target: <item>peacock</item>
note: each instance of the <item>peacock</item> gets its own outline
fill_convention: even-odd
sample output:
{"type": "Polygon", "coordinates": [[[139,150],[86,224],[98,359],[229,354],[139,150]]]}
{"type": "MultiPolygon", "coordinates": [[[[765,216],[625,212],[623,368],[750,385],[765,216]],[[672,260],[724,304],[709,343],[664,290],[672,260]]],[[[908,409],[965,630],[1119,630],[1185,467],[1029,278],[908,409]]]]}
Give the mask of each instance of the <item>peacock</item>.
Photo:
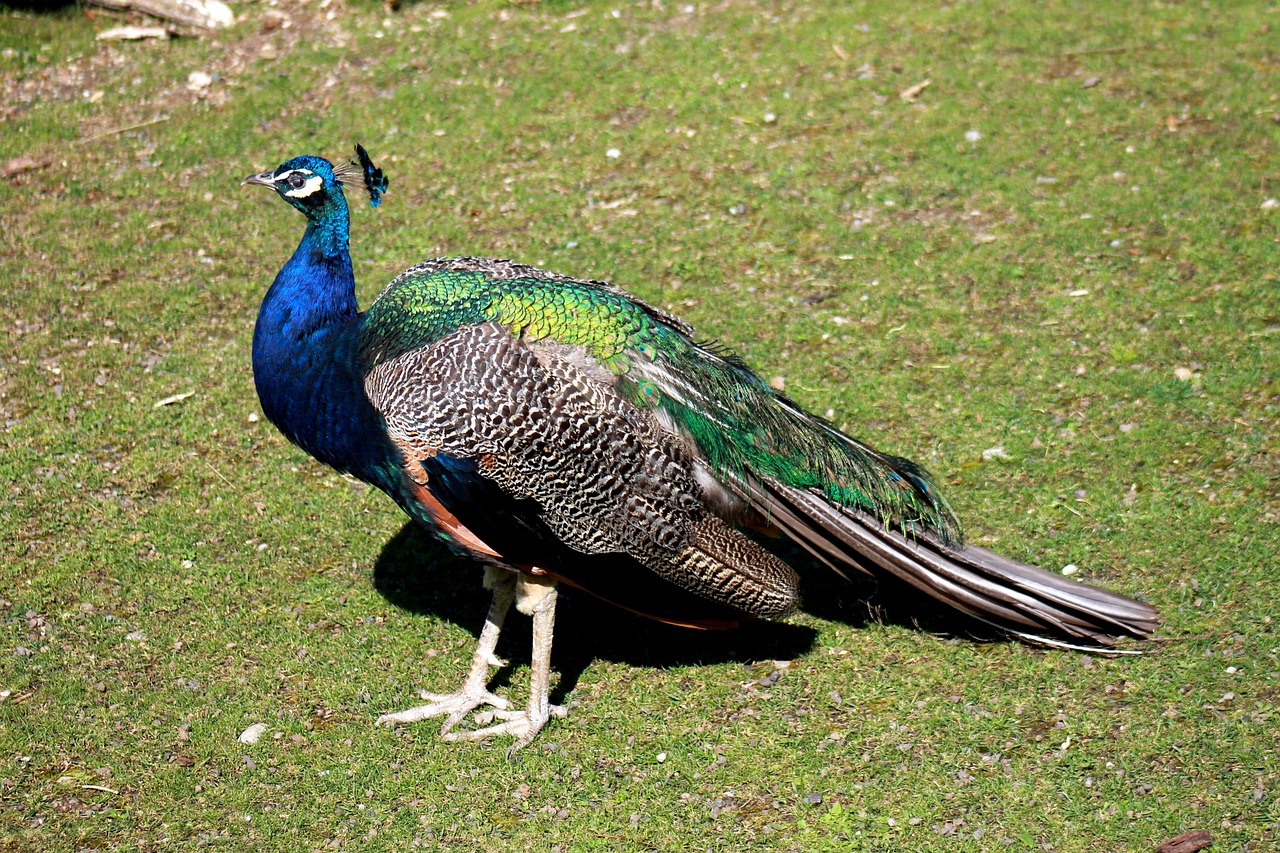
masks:
{"type": "Polygon", "coordinates": [[[272,189],[307,219],[303,237],[264,296],[253,335],[253,374],[263,412],[288,440],[324,463],[379,488],[438,540],[481,563],[492,599],[469,671],[457,692],[425,695],[429,703],[378,719],[391,726],[444,716],[440,734],[450,741],[512,736],[514,750],[528,744],[560,708],[549,704],[550,662],[558,584],[581,589],[614,605],[670,624],[705,629],[729,629],[750,618],[781,619],[799,607],[798,575],[745,530],[781,532],[841,575],[849,569],[894,577],[1025,642],[1118,655],[1116,637],[1146,638],[1158,622],[1154,608],[1118,593],[1077,582],[964,542],[960,522],[924,467],[857,441],[774,390],[727,349],[697,339],[690,324],[609,284],[555,273],[507,260],[473,257],[434,257],[396,275],[364,313],[357,308],[344,186],[361,184],[375,207],[390,183],[358,144],[355,163],[302,155],[244,181],[272,189]],[[498,637],[511,605],[532,618],[531,686],[527,707],[518,709],[488,688],[498,637]],[[485,706],[479,729],[454,730],[461,719],[485,706]]]}

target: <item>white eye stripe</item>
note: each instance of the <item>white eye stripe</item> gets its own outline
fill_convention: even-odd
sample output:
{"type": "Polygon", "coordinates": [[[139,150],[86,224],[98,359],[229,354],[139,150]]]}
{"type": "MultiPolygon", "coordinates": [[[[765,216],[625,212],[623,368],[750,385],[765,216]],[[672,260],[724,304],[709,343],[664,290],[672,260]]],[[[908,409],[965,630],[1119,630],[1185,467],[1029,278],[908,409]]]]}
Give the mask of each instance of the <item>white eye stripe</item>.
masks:
{"type": "Polygon", "coordinates": [[[286,191],[285,195],[289,197],[298,198],[308,197],[321,189],[324,182],[323,176],[314,175],[307,179],[302,187],[286,191]]]}
{"type": "Polygon", "coordinates": [[[303,168],[298,168],[296,169],[292,169],[275,176],[275,180],[279,181],[282,180],[287,180],[292,174],[297,173],[306,176],[312,176],[314,173],[307,169],[303,168]]]}

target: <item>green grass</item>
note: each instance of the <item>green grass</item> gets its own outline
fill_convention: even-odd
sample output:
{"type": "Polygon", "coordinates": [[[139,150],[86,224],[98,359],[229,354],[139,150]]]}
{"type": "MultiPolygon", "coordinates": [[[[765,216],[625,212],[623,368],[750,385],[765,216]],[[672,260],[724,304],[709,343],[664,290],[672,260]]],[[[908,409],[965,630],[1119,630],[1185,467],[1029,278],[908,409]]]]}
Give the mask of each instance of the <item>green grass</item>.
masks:
{"type": "MultiPolygon", "coordinates": [[[[1185,830],[1211,830],[1217,850],[1265,850],[1280,844],[1275,593],[1280,532],[1280,276],[1280,160],[1280,8],[1273,3],[827,4],[755,3],[410,3],[396,15],[363,0],[328,4],[238,4],[242,23],[217,37],[109,46],[92,36],[120,19],[100,10],[0,11],[0,166],[28,157],[33,166],[0,180],[0,413],[0,850],[584,850],[1143,850],[1185,830]],[[855,588],[809,573],[808,614],[716,637],[661,628],[566,595],[553,663],[574,710],[511,762],[504,745],[441,745],[430,722],[400,733],[373,726],[376,716],[460,679],[485,606],[477,571],[418,539],[387,499],[309,462],[256,414],[248,354],[256,303],[300,235],[300,219],[239,179],[302,152],[344,156],[362,140],[393,180],[385,206],[354,213],[353,252],[365,302],[401,267],[437,253],[504,255],[614,282],[678,312],[860,438],[926,463],[940,476],[974,541],[1147,598],[1163,612],[1162,638],[1145,657],[1105,660],[918,631],[907,607],[875,599],[889,618],[872,619],[855,588]],[[236,742],[253,722],[269,726],[260,744],[236,742]],[[192,70],[215,75],[201,94],[185,88],[192,70]],[[775,685],[759,686],[778,660],[792,661],[775,685]],[[914,103],[898,94],[930,80],[914,103]]],[[[516,619],[500,650],[515,662],[498,684],[524,701],[528,622],[516,619]]]]}

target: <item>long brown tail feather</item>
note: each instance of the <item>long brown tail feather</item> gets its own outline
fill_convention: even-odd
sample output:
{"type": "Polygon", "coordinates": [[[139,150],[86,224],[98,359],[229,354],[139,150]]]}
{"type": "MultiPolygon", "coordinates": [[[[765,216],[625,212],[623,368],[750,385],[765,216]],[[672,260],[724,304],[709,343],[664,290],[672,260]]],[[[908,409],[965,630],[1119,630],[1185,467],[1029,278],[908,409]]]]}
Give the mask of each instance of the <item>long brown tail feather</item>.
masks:
{"type": "Polygon", "coordinates": [[[973,545],[953,550],[925,532],[911,540],[869,515],[835,505],[816,492],[749,478],[734,479],[733,487],[804,548],[841,575],[849,565],[869,574],[884,572],[977,619],[997,627],[1029,643],[1109,654],[1129,654],[1135,651],[1115,649],[1115,636],[1147,637],[1159,620],[1150,606],[1105,589],[1079,583],[973,545]]]}

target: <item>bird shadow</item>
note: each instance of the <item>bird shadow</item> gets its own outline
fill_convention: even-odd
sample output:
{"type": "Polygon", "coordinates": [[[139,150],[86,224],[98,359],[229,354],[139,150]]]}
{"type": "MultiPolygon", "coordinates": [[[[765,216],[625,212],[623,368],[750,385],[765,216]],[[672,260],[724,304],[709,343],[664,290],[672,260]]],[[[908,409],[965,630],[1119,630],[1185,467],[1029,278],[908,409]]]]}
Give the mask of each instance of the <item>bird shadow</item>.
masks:
{"type": "MultiPolygon", "coordinates": [[[[750,619],[732,631],[703,631],[667,625],[617,608],[579,590],[561,585],[557,608],[553,661],[561,677],[550,699],[557,704],[573,691],[585,669],[598,659],[644,668],[663,669],[731,662],[747,664],[762,660],[790,660],[812,651],[818,632],[810,626],[750,619]]],[[[391,604],[412,613],[444,618],[478,637],[488,608],[489,592],[482,587],[480,565],[454,554],[410,521],[384,546],[374,566],[374,588],[391,604]]],[[[987,640],[975,621],[942,606],[905,584],[860,576],[844,579],[796,548],[774,541],[765,543],[800,572],[807,614],[861,628],[872,622],[912,627],[938,634],[987,640]]],[[[526,662],[531,651],[531,631],[507,630],[500,639],[499,656],[526,662]]],[[[505,667],[493,676],[493,690],[508,684],[512,667],[505,667]]]]}

